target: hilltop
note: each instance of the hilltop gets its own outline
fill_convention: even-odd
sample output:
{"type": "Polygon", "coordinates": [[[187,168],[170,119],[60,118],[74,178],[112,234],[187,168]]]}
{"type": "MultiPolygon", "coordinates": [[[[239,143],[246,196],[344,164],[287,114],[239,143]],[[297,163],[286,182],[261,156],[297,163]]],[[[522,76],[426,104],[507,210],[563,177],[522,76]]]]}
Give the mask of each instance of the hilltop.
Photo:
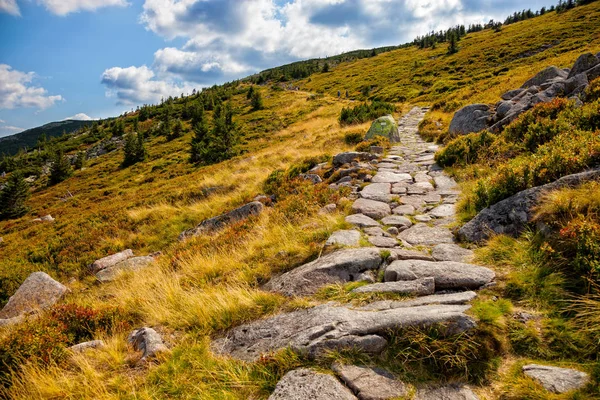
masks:
{"type": "MultiPolygon", "coordinates": [[[[505,95],[548,67],[571,68],[582,54],[600,52],[600,3],[594,2],[559,13],[551,12],[523,21],[470,33],[458,40],[458,52],[449,55],[447,42],[424,48],[413,45],[362,52],[339,58],[295,64],[179,98],[172,98],[117,118],[90,123],[66,122],[75,133],[51,140],[39,150],[4,159],[0,169],[10,173],[0,181],[3,185],[18,170],[30,179],[31,191],[26,215],[0,221],[0,305],[4,306],[30,274],[41,270],[60,283],[61,301],[38,317],[0,330],[0,361],[17,368],[14,373],[1,371],[2,395],[8,398],[267,398],[285,375],[300,368],[344,376],[335,363],[383,367],[407,385],[406,397],[427,386],[457,382],[471,387],[480,398],[500,399],[543,398],[596,398],[599,366],[596,319],[585,317],[598,311],[597,184],[560,190],[538,210],[538,221],[567,235],[543,237],[535,229],[512,236],[499,235],[481,243],[456,246],[453,233],[483,210],[527,188],[548,183],[521,172],[529,168],[550,181],[597,166],[598,84],[590,84],[582,103],[560,98],[528,111],[500,133],[457,136],[448,133],[453,115],[464,106],[481,103],[493,106],[505,95]],[[421,294],[459,296],[450,303],[411,304],[408,318],[397,308],[356,311],[358,307],[424,299],[413,295],[352,292],[365,286],[356,279],[402,286],[402,272],[440,260],[438,243],[460,253],[461,269],[473,272],[461,283],[441,283],[439,275],[419,277],[421,294]],[[526,364],[545,364],[585,371],[591,382],[576,394],[551,394],[522,374],[526,364]],[[381,312],[390,318],[367,333],[352,325],[354,346],[313,359],[327,340],[344,340],[343,331],[320,318],[343,318],[362,312],[381,312]],[[128,335],[140,327],[152,327],[165,341],[153,363],[139,364],[140,353],[127,344],[128,335]],[[374,118],[391,113],[399,123],[400,143],[362,140],[374,118]],[[102,280],[96,274],[113,253],[125,261],[142,255],[145,268],[102,280]],[[61,150],[72,165],[81,154],[86,160],[71,175],[53,185],[48,170],[61,150]],[[278,321],[302,331],[305,313],[314,335],[305,337],[291,329],[285,337],[252,335],[270,329],[278,321]],[[314,290],[285,280],[316,266],[337,279],[310,274],[303,282],[324,283],[314,290]],[[89,339],[103,340],[105,348],[71,355],[65,348],[89,339]],[[388,206],[354,203],[368,184],[379,185],[369,199],[388,206]],[[387,223],[349,222],[346,216],[359,212],[372,219],[395,217],[387,223]],[[357,259],[372,266],[351,275],[337,270],[357,259]],[[408,205],[429,217],[420,220],[410,213],[389,215],[392,208],[408,205]],[[126,163],[125,145],[145,148],[140,158],[126,163]],[[359,349],[367,341],[376,348],[385,337],[387,351],[377,355],[359,349]],[[247,355],[248,342],[274,352],[247,355]],[[383,265],[396,267],[393,278],[375,274],[383,265]],[[391,238],[396,250],[371,250],[391,238]],[[309,65],[306,76],[280,78],[309,65]],[[200,144],[197,162],[191,162],[193,140],[200,144]],[[288,340],[300,353],[271,344],[288,340]],[[338,155],[358,149],[360,160],[338,155]],[[337,251],[350,252],[347,260],[334,260],[337,251]],[[328,309],[328,301],[340,302],[342,311],[328,309]],[[576,165],[548,172],[550,165],[576,165]],[[219,148],[224,133],[234,139],[219,148]],[[457,216],[444,214],[456,203],[457,216]],[[576,246],[578,237],[585,239],[585,249],[576,246]],[[32,221],[50,214],[54,221],[32,221]],[[430,291],[432,282],[446,292],[430,291]],[[449,331],[436,324],[450,322],[449,331]],[[360,248],[345,249],[347,242],[360,248]]],[[[131,342],[140,342],[151,331],[136,330],[131,342]]],[[[155,352],[144,349],[150,360],[155,352]]]]}

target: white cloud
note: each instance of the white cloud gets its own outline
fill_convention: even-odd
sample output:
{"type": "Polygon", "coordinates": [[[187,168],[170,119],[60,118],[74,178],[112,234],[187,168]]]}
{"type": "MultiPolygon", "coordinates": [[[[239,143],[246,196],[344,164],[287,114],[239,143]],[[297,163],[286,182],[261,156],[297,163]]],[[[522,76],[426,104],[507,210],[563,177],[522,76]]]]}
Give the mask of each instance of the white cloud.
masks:
{"type": "Polygon", "coordinates": [[[54,14],[61,16],[68,15],[66,14],[82,11],[94,11],[100,8],[114,6],[118,6],[123,7],[128,5],[127,0],[38,0],[38,3],[44,5],[46,9],[54,14]]]}
{"type": "Polygon", "coordinates": [[[35,87],[32,83],[36,73],[32,72],[27,73],[12,69],[12,67],[6,64],[0,64],[0,109],[9,109],[30,107],[37,108],[42,110],[54,105],[57,102],[65,100],[61,95],[47,95],[46,89],[39,87],[35,87]]]}
{"type": "Polygon", "coordinates": [[[5,123],[5,121],[1,119],[0,118],[0,123],[5,123]]]}
{"type": "Polygon", "coordinates": [[[191,93],[193,86],[186,84],[179,84],[165,80],[157,80],[153,71],[144,65],[140,67],[131,66],[126,68],[115,67],[105,70],[102,76],[102,82],[107,88],[107,96],[112,97],[117,97],[118,104],[129,105],[145,103],[156,103],[162,98],[173,96],[177,96],[183,93],[191,93]]]}
{"type": "Polygon", "coordinates": [[[17,0],[0,0],[0,12],[2,12],[17,16],[20,16],[20,10],[16,1],[17,0]]]}
{"type": "Polygon", "coordinates": [[[62,120],[64,121],[69,120],[88,121],[97,120],[97,118],[93,118],[84,113],[78,113],[74,115],[66,118],[62,120]]]}

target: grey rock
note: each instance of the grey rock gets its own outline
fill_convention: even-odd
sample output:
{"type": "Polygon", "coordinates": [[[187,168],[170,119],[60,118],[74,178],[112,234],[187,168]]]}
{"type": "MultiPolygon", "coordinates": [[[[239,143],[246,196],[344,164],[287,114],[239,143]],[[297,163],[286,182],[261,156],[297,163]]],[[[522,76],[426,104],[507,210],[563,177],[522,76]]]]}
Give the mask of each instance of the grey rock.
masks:
{"type": "Polygon", "coordinates": [[[525,82],[522,86],[525,90],[534,86],[538,86],[551,80],[557,78],[567,79],[569,73],[565,72],[565,71],[554,66],[550,66],[540,72],[532,78],[525,82]]]}
{"type": "Polygon", "coordinates": [[[381,227],[371,227],[369,228],[365,228],[363,229],[364,233],[365,233],[370,236],[381,236],[390,237],[390,235],[385,232],[381,227]]]}
{"type": "Polygon", "coordinates": [[[393,214],[400,215],[413,215],[416,211],[414,206],[410,205],[401,205],[393,209],[393,214]]]}
{"type": "Polygon", "coordinates": [[[447,261],[464,262],[468,262],[472,259],[474,255],[473,251],[461,247],[455,244],[439,244],[433,248],[432,253],[433,258],[437,261],[447,261]]]}
{"type": "Polygon", "coordinates": [[[46,216],[43,216],[39,219],[43,222],[53,222],[56,220],[50,215],[44,215],[46,216]]]}
{"type": "Polygon", "coordinates": [[[524,374],[539,382],[545,389],[553,393],[564,393],[582,388],[584,386],[589,382],[590,378],[588,374],[577,370],[548,366],[533,364],[529,364],[522,367],[524,374]]]}
{"type": "Polygon", "coordinates": [[[194,228],[185,231],[180,234],[179,240],[184,240],[191,237],[214,232],[234,223],[239,222],[253,216],[260,214],[264,210],[264,205],[259,202],[252,202],[243,206],[224,214],[206,220],[202,222],[194,228]]]}
{"type": "Polygon", "coordinates": [[[355,247],[359,246],[360,238],[361,236],[359,231],[353,230],[341,230],[333,232],[327,241],[325,246],[339,245],[344,246],[355,247]]]}
{"type": "Polygon", "coordinates": [[[375,283],[377,279],[376,278],[374,271],[367,271],[362,273],[357,277],[357,281],[359,282],[362,282],[375,283]]]}
{"type": "Polygon", "coordinates": [[[501,119],[505,117],[510,111],[514,104],[513,102],[509,101],[502,101],[497,105],[496,110],[496,114],[497,118],[501,119]]]}
{"type": "Polygon", "coordinates": [[[469,105],[457,111],[454,116],[450,124],[449,131],[451,135],[467,134],[469,133],[482,131],[488,127],[488,122],[491,115],[489,106],[484,104],[472,104],[474,105],[469,105]]]}
{"type": "Polygon", "coordinates": [[[401,281],[378,283],[362,286],[351,291],[354,293],[386,293],[409,294],[419,296],[432,295],[435,291],[435,280],[431,276],[426,278],[417,279],[409,281],[401,281]]]}
{"type": "Polygon", "coordinates": [[[370,243],[374,246],[382,248],[392,248],[397,246],[398,244],[397,240],[392,238],[380,236],[369,236],[368,239],[369,243],[370,243]]]}
{"type": "Polygon", "coordinates": [[[570,78],[564,82],[564,92],[566,96],[576,95],[583,92],[587,87],[589,83],[586,73],[580,73],[570,78]]]}
{"type": "Polygon", "coordinates": [[[344,152],[346,153],[341,153],[337,155],[333,158],[333,166],[341,166],[345,164],[348,164],[355,160],[364,161],[370,161],[377,158],[376,155],[365,152],[344,152]]]}
{"type": "Polygon", "coordinates": [[[364,187],[360,193],[360,197],[367,199],[385,202],[391,201],[391,184],[387,183],[374,183],[364,187]]]}
{"type": "Polygon", "coordinates": [[[413,218],[418,222],[425,223],[432,221],[432,217],[428,215],[417,215],[413,218]]]}
{"type": "Polygon", "coordinates": [[[382,369],[375,369],[349,365],[335,364],[331,367],[339,376],[344,383],[353,391],[360,400],[384,400],[393,399],[408,395],[408,388],[403,382],[396,380],[392,374],[382,369]]]}
{"type": "Polygon", "coordinates": [[[300,178],[311,182],[314,184],[318,184],[323,182],[322,178],[318,175],[316,174],[300,174],[299,176],[300,178]]]}
{"type": "Polygon", "coordinates": [[[387,233],[393,236],[395,236],[399,234],[400,230],[397,228],[392,226],[392,227],[387,228],[387,233]]]}
{"type": "Polygon", "coordinates": [[[99,349],[105,347],[105,343],[101,340],[91,340],[93,341],[89,341],[77,344],[70,347],[68,349],[75,353],[80,353],[85,351],[89,349],[99,349]]]}
{"type": "Polygon", "coordinates": [[[426,182],[429,183],[432,178],[427,173],[423,172],[419,172],[415,174],[413,178],[415,183],[422,183],[426,182]]]}
{"type": "Polygon", "coordinates": [[[594,80],[599,77],[600,77],[600,64],[586,71],[587,78],[589,82],[590,82],[594,80]]]}
{"type": "Polygon", "coordinates": [[[591,53],[586,53],[579,56],[569,74],[567,78],[571,78],[592,68],[599,64],[600,64],[600,60],[596,56],[591,53]]]}
{"type": "Polygon", "coordinates": [[[414,400],[479,400],[479,397],[469,388],[465,386],[458,386],[454,385],[452,386],[446,386],[434,388],[425,388],[417,390],[414,400]]]}
{"type": "Polygon", "coordinates": [[[384,153],[384,148],[380,146],[371,146],[370,149],[370,153],[380,155],[384,153]]]}
{"type": "Polygon", "coordinates": [[[378,222],[371,218],[365,215],[361,214],[356,214],[345,217],[345,221],[348,223],[356,226],[361,228],[372,227],[377,227],[382,226],[378,222]]]}
{"type": "Polygon", "coordinates": [[[0,318],[0,328],[7,327],[18,324],[26,320],[26,316],[24,315],[20,315],[15,317],[9,318],[0,318]]]}
{"type": "Polygon", "coordinates": [[[495,279],[495,273],[491,270],[487,268],[475,265],[450,261],[444,262],[434,262],[418,260],[405,260],[401,261],[395,261],[385,269],[385,282],[391,282],[405,280],[411,280],[429,277],[435,278],[435,286],[436,290],[454,289],[477,289],[491,282],[495,279]]]}
{"type": "Polygon", "coordinates": [[[0,312],[0,319],[11,319],[26,314],[49,308],[55,304],[67,291],[66,287],[53,279],[44,272],[34,272],[23,282],[4,307],[0,312]]]}
{"type": "Polygon", "coordinates": [[[337,208],[337,205],[335,204],[328,204],[320,209],[319,212],[321,214],[330,214],[335,212],[337,208]]]}
{"type": "Polygon", "coordinates": [[[362,310],[384,310],[398,308],[404,308],[428,305],[442,304],[443,305],[454,305],[465,304],[477,297],[476,293],[472,291],[466,291],[464,292],[442,294],[434,294],[413,299],[400,301],[396,300],[386,300],[374,302],[359,308],[362,310]]]}
{"type": "Polygon", "coordinates": [[[317,290],[326,285],[354,281],[363,272],[379,268],[383,260],[380,254],[380,250],[375,248],[360,248],[358,249],[347,249],[334,252],[283,274],[272,279],[264,286],[268,290],[281,293],[289,296],[298,295],[313,295],[317,290]]]}
{"type": "Polygon", "coordinates": [[[511,100],[520,94],[524,92],[524,89],[514,89],[516,90],[511,90],[503,94],[501,97],[504,100],[511,100]]]}
{"type": "Polygon", "coordinates": [[[441,305],[394,309],[381,311],[361,311],[331,304],[326,304],[311,308],[281,314],[234,328],[224,337],[214,341],[212,348],[217,354],[226,354],[243,361],[252,361],[270,352],[289,347],[310,357],[318,357],[328,350],[355,348],[370,353],[377,353],[383,351],[387,344],[385,337],[390,331],[396,331],[415,326],[424,327],[440,324],[445,325],[447,334],[455,334],[471,330],[475,325],[474,321],[463,313],[470,307],[459,305],[441,305]]]}
{"type": "Polygon", "coordinates": [[[391,226],[395,227],[408,228],[412,226],[412,222],[407,218],[399,215],[393,215],[383,218],[381,221],[384,225],[391,226]]]}
{"type": "Polygon", "coordinates": [[[160,335],[154,329],[145,327],[132,331],[128,338],[128,343],[132,345],[135,350],[142,351],[142,356],[141,361],[145,361],[154,358],[161,353],[167,352],[168,348],[164,344],[160,335]]]}
{"type": "Polygon", "coordinates": [[[405,260],[417,260],[434,261],[433,257],[427,254],[418,251],[399,249],[390,249],[391,255],[388,261],[405,260]]]}
{"type": "Polygon", "coordinates": [[[466,241],[480,243],[488,239],[491,234],[505,234],[513,236],[518,236],[533,218],[533,209],[539,202],[545,193],[565,187],[576,187],[587,181],[600,181],[600,169],[596,169],[563,177],[552,183],[524,190],[481,211],[477,216],[462,227],[459,231],[459,237],[466,241]]]}
{"type": "Polygon", "coordinates": [[[400,173],[388,171],[380,171],[373,177],[372,182],[377,183],[391,183],[408,182],[412,182],[413,180],[412,176],[407,173],[400,173]]]}
{"type": "Polygon", "coordinates": [[[105,268],[96,273],[96,278],[101,282],[109,282],[114,280],[121,274],[127,272],[134,272],[143,269],[155,261],[154,257],[150,256],[141,256],[139,257],[133,257],[118,263],[113,266],[105,268]]]}
{"type": "Polygon", "coordinates": [[[453,234],[447,229],[439,227],[430,227],[422,223],[419,223],[400,233],[399,238],[406,241],[412,245],[435,245],[443,243],[454,243],[453,234]]]}
{"type": "Polygon", "coordinates": [[[433,210],[429,211],[429,215],[433,217],[440,218],[445,218],[450,217],[455,215],[455,208],[454,204],[443,204],[439,206],[434,208],[433,210]]]}
{"type": "Polygon", "coordinates": [[[391,214],[391,210],[390,206],[386,203],[379,201],[371,200],[362,198],[355,201],[352,206],[352,212],[356,214],[361,214],[365,215],[374,219],[380,219],[386,216],[391,214]]]}
{"type": "Polygon", "coordinates": [[[429,182],[418,182],[414,184],[414,187],[417,187],[424,190],[426,192],[433,191],[434,189],[433,185],[429,182]]]}
{"type": "Polygon", "coordinates": [[[271,395],[268,400],[354,400],[358,399],[347,388],[331,375],[319,373],[309,369],[298,369],[289,372],[278,382],[273,393],[271,395]]]}
{"type": "Polygon", "coordinates": [[[458,186],[455,180],[451,178],[444,175],[434,176],[434,180],[436,187],[440,190],[448,190],[456,188],[458,186]]]}
{"type": "Polygon", "coordinates": [[[134,256],[132,249],[126,249],[126,250],[107,256],[93,262],[90,266],[92,273],[96,273],[106,268],[111,267],[134,256]]]}

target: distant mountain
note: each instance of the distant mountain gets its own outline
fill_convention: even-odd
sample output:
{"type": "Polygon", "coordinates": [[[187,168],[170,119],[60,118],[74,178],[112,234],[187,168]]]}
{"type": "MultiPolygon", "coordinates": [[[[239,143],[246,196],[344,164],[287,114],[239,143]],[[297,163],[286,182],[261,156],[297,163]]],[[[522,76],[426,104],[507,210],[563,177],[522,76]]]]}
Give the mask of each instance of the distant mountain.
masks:
{"type": "Polygon", "coordinates": [[[42,126],[23,131],[17,134],[1,138],[0,139],[0,154],[13,155],[17,153],[20,149],[27,148],[31,148],[35,146],[40,136],[45,134],[47,138],[61,136],[64,132],[69,133],[75,132],[82,127],[91,125],[94,121],[68,120],[63,121],[52,122],[42,126]]]}

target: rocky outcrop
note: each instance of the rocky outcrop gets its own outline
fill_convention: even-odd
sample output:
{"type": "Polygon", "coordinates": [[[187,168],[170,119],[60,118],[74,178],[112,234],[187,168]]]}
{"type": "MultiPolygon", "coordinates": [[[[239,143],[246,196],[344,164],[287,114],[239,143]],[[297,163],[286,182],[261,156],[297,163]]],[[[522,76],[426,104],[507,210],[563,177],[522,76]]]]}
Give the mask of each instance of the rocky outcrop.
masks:
{"type": "Polygon", "coordinates": [[[391,143],[396,143],[400,142],[398,127],[394,118],[390,115],[386,115],[379,118],[375,120],[372,124],[365,137],[366,140],[371,140],[377,136],[381,136],[390,140],[391,143]]]}
{"type": "Polygon", "coordinates": [[[132,332],[128,338],[128,343],[132,345],[135,350],[142,352],[142,356],[141,361],[147,361],[154,358],[161,353],[167,352],[168,348],[164,344],[160,335],[153,328],[143,327],[132,332]]]}
{"type": "Polygon", "coordinates": [[[281,293],[290,296],[300,296],[313,294],[322,287],[327,285],[358,280],[359,276],[366,271],[375,270],[379,268],[383,261],[380,250],[375,248],[360,248],[337,251],[274,278],[264,286],[268,290],[281,293]]]}
{"type": "Polygon", "coordinates": [[[358,366],[338,364],[334,364],[332,368],[340,378],[354,393],[360,400],[389,400],[402,397],[408,395],[408,387],[403,382],[396,380],[392,374],[384,370],[358,366]]]}
{"type": "Polygon", "coordinates": [[[413,307],[429,305],[458,305],[465,304],[474,299],[478,295],[472,291],[466,291],[464,292],[442,294],[435,294],[408,300],[387,300],[377,301],[361,307],[362,310],[382,310],[413,307]]]}
{"type": "Polygon", "coordinates": [[[203,234],[210,234],[227,226],[244,220],[252,216],[260,214],[263,210],[265,206],[260,202],[254,201],[243,206],[224,214],[206,220],[202,222],[194,228],[185,231],[180,234],[179,240],[185,240],[185,239],[203,234]]]}
{"type": "Polygon", "coordinates": [[[400,261],[395,261],[385,269],[385,282],[405,281],[409,281],[431,277],[435,279],[435,290],[477,289],[491,282],[495,279],[495,273],[491,270],[487,268],[475,265],[448,261],[449,262],[434,262],[418,260],[404,260],[400,261]]]}
{"type": "Polygon", "coordinates": [[[278,382],[273,393],[271,395],[268,400],[357,400],[350,390],[338,381],[335,377],[308,369],[298,369],[289,372],[278,382]]]}
{"type": "Polygon", "coordinates": [[[128,249],[123,251],[104,257],[93,262],[90,266],[92,273],[96,273],[102,270],[113,266],[134,256],[132,249],[128,249]]]}
{"type": "Polygon", "coordinates": [[[579,389],[586,385],[590,379],[589,375],[583,372],[571,369],[562,368],[533,364],[523,366],[523,370],[524,374],[539,382],[545,389],[553,393],[560,394],[579,389]]]}
{"type": "Polygon", "coordinates": [[[533,77],[528,80],[523,84],[521,88],[526,89],[536,86],[540,86],[551,81],[562,80],[566,79],[569,75],[569,73],[555,66],[550,66],[541,71],[533,77]]]}
{"type": "Polygon", "coordinates": [[[464,313],[470,307],[459,305],[440,305],[393,309],[381,311],[366,311],[330,304],[326,304],[317,307],[281,314],[237,327],[228,332],[225,337],[215,340],[212,347],[215,352],[246,361],[253,361],[268,353],[289,347],[311,358],[319,357],[329,350],[337,350],[353,348],[369,353],[379,354],[387,345],[386,335],[391,331],[396,331],[411,327],[425,327],[441,324],[446,327],[446,334],[456,334],[472,329],[475,325],[474,321],[464,313]]]}
{"type": "Polygon", "coordinates": [[[600,60],[594,54],[590,53],[585,53],[578,58],[572,68],[567,78],[571,78],[577,75],[585,72],[600,64],[600,60]]]}
{"type": "Polygon", "coordinates": [[[489,120],[491,115],[489,106],[485,104],[475,104],[464,107],[456,112],[449,126],[449,133],[452,135],[462,135],[474,132],[478,132],[486,129],[489,125],[489,120]]]}
{"type": "Polygon", "coordinates": [[[67,291],[66,287],[53,279],[44,272],[34,272],[24,281],[0,312],[0,319],[13,319],[31,313],[46,309],[55,304],[67,291]]]}
{"type": "Polygon", "coordinates": [[[576,187],[587,181],[600,180],[600,169],[592,170],[563,177],[554,182],[522,191],[483,210],[474,218],[462,227],[459,231],[459,237],[463,240],[471,242],[480,243],[488,239],[492,234],[505,234],[517,237],[533,219],[533,209],[543,197],[543,195],[551,191],[566,187],[576,187]]]}

